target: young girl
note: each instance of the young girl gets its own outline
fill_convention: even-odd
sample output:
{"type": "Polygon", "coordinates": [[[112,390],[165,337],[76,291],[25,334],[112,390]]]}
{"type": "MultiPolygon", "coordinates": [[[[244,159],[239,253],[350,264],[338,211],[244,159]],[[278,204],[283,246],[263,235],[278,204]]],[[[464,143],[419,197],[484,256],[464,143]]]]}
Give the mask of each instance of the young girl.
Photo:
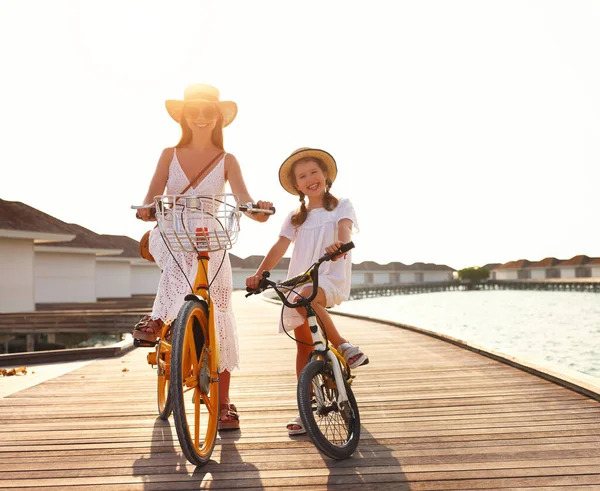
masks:
{"type": "MultiPolygon", "coordinates": [[[[311,148],[301,148],[292,153],[281,166],[279,172],[280,183],[286,191],[299,196],[301,204],[299,209],[289,214],[285,220],[278,239],[267,254],[254,275],[246,279],[246,286],[257,288],[263,271],[273,269],[286,252],[291,242],[295,243],[289,267],[288,278],[303,273],[324,254],[334,252],[343,244],[350,241],[353,228],[358,228],[354,208],[348,199],[337,199],[329,191],[337,175],[337,167],[334,159],[327,151],[311,148]]],[[[368,363],[368,358],[358,347],[351,344],[339,334],[326,308],[339,304],[349,296],[351,282],[351,254],[321,264],[319,271],[319,288],[313,306],[331,342],[345,358],[351,369],[368,363]]],[[[298,376],[306,364],[312,348],[312,338],[306,320],[306,310],[284,308],[283,325],[280,325],[280,332],[293,330],[297,342],[296,372],[298,376]]],[[[289,435],[306,433],[298,416],[287,424],[289,435]]],[[[304,285],[298,293],[303,296],[309,296],[312,291],[312,285],[304,285]]]]}

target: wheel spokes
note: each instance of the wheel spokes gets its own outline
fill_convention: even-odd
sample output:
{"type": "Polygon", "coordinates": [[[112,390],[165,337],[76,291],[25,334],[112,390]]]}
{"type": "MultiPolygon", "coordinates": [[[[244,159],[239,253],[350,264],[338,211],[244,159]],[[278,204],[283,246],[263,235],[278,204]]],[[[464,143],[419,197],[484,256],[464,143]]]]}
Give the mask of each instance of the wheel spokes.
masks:
{"type": "Polygon", "coordinates": [[[194,445],[196,449],[200,449],[200,391],[197,386],[194,392],[194,410],[195,416],[194,420],[195,422],[194,445]]]}
{"type": "Polygon", "coordinates": [[[211,402],[210,379],[210,353],[203,342],[209,337],[196,316],[192,315],[188,320],[186,328],[186,341],[185,346],[189,349],[185,350],[184,365],[188,375],[185,379],[184,393],[193,389],[193,402],[192,406],[194,415],[192,419],[193,423],[193,428],[188,424],[193,445],[200,455],[207,453],[207,440],[211,439],[210,422],[216,415],[211,402]],[[208,387],[204,387],[201,378],[208,369],[208,387]]]}
{"type": "Polygon", "coordinates": [[[337,387],[333,378],[322,374],[318,374],[311,380],[317,406],[315,413],[315,419],[323,435],[333,444],[342,446],[348,443],[351,433],[351,422],[345,420],[337,401],[338,395],[337,387]]]}
{"type": "Polygon", "coordinates": [[[190,462],[201,465],[207,462],[213,450],[217,436],[218,394],[218,378],[215,374],[216,370],[215,347],[219,350],[213,339],[213,326],[210,320],[206,304],[191,300],[182,307],[179,319],[175,322],[173,358],[171,373],[173,384],[170,391],[175,394],[173,401],[176,428],[183,452],[190,462]]]}

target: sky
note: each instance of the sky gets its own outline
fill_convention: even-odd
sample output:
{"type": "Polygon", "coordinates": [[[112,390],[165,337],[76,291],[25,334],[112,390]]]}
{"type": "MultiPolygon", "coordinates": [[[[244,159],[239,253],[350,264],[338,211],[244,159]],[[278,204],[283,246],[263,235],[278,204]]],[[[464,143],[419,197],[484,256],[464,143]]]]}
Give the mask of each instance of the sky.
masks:
{"type": "Polygon", "coordinates": [[[600,1],[484,1],[258,1],[0,0],[0,199],[20,201],[60,219],[103,234],[127,235],[138,240],[151,225],[136,220],[130,206],[142,202],[162,149],[176,144],[181,133],[164,108],[165,99],[180,99],[189,83],[208,83],[220,89],[222,99],[238,103],[238,118],[224,130],[225,149],[237,157],[252,198],[274,201],[278,213],[263,225],[244,218],[239,239],[231,252],[240,257],[265,254],[277,238],[283,219],[299,202],[279,186],[278,167],[293,150],[306,146],[325,149],[338,160],[338,177],[331,190],[335,196],[350,198],[356,208],[359,229],[352,262],[430,262],[460,268],[520,259],[539,260],[549,256],[567,259],[578,254],[600,257],[598,198],[600,185],[600,1]]]}

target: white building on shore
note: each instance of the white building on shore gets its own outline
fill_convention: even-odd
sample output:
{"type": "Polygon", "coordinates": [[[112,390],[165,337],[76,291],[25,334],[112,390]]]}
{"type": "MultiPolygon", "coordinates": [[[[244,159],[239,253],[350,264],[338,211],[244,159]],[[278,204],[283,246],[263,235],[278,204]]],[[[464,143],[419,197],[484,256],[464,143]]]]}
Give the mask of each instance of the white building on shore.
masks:
{"type": "Polygon", "coordinates": [[[156,292],[160,271],[155,265],[139,258],[137,241],[128,237],[120,236],[100,235],[78,225],[66,223],[20,202],[0,200],[0,312],[34,312],[36,304],[51,303],[94,302],[101,298],[126,298],[136,294],[152,294],[156,292]]]}
{"type": "Polygon", "coordinates": [[[455,270],[449,266],[418,262],[411,265],[406,265],[400,262],[394,262],[382,265],[372,261],[368,261],[353,265],[352,280],[353,286],[370,285],[393,285],[450,281],[453,279],[453,274],[455,270]]]}
{"type": "MultiPolygon", "coordinates": [[[[123,236],[101,235],[78,225],[66,223],[23,203],[0,200],[0,313],[35,311],[36,304],[53,303],[74,303],[95,302],[99,299],[112,298],[127,298],[137,295],[154,295],[156,291],[161,272],[155,263],[146,261],[139,256],[139,243],[132,238],[123,236]]],[[[353,265],[352,285],[356,286],[447,281],[452,279],[453,269],[443,265],[416,263],[410,266],[397,262],[381,265],[375,262],[369,261],[353,265]]],[[[254,274],[264,256],[250,256],[244,260],[230,253],[234,289],[245,289],[245,278],[254,274]]],[[[283,258],[272,272],[273,279],[285,279],[290,258],[283,258]]]]}
{"type": "Polygon", "coordinates": [[[530,261],[526,259],[522,259],[505,263],[496,267],[492,272],[493,279],[500,280],[558,280],[581,279],[600,280],[600,257],[591,257],[584,255],[578,255],[566,260],[561,260],[554,257],[548,257],[539,261],[530,261]]]}

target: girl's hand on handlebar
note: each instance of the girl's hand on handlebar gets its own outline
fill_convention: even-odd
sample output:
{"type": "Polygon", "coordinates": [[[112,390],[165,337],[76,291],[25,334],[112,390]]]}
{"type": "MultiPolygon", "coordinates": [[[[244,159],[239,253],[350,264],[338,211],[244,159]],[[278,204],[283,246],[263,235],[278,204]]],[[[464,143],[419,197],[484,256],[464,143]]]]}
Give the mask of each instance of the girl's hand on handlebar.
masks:
{"type": "MultiPolygon", "coordinates": [[[[327,254],[331,254],[334,253],[339,250],[339,249],[344,243],[340,241],[338,241],[333,243],[325,248],[327,254]]],[[[346,254],[341,254],[331,259],[331,261],[336,261],[346,256],[346,254]]]]}
{"type": "Polygon", "coordinates": [[[249,288],[253,289],[257,289],[262,278],[262,274],[256,274],[247,278],[246,279],[246,287],[249,288]]]}
{"type": "MultiPolygon", "coordinates": [[[[252,215],[254,219],[259,222],[265,222],[269,219],[270,215],[265,213],[256,213],[252,215]]],[[[258,208],[268,210],[273,207],[273,203],[272,202],[259,200],[256,204],[258,208]]]]}

